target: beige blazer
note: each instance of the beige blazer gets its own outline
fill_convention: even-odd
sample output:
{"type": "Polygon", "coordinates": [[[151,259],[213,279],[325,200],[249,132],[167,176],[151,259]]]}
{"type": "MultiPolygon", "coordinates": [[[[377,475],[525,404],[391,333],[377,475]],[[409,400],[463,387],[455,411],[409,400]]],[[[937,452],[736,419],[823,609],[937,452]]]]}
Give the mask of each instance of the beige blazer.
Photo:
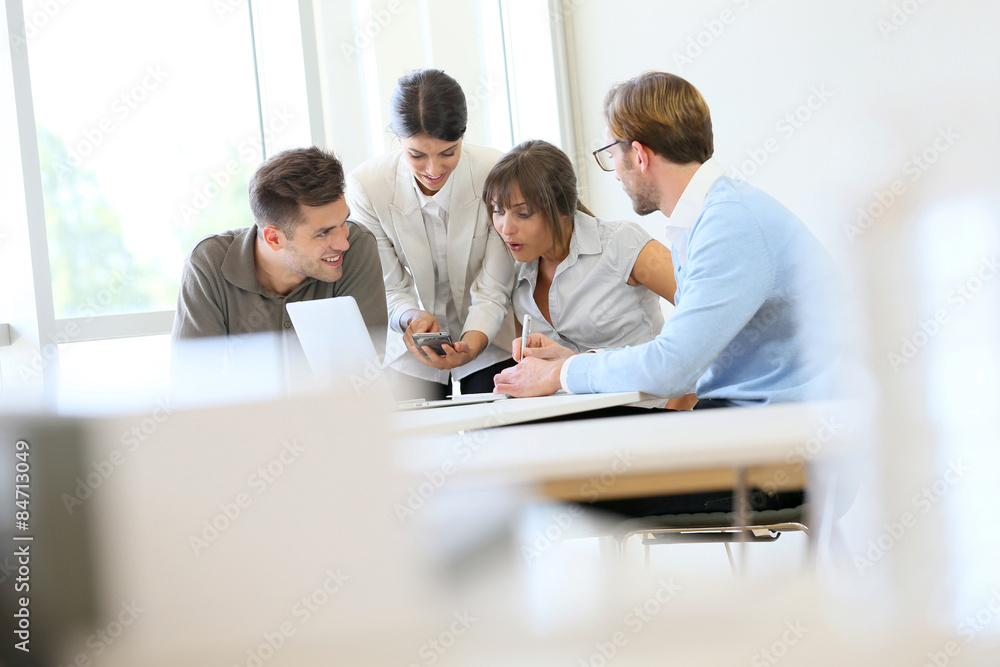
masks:
{"type": "MultiPolygon", "coordinates": [[[[433,313],[435,309],[434,267],[430,247],[413,183],[413,178],[400,149],[368,160],[347,175],[346,195],[351,211],[351,219],[366,226],[376,236],[386,292],[389,323],[385,363],[403,373],[446,384],[449,374],[421,364],[409,354],[402,341],[400,318],[406,310],[416,308],[433,313]]],[[[451,178],[447,242],[447,260],[453,300],[465,331],[476,330],[483,332],[492,342],[477,359],[451,372],[459,380],[471,373],[510,357],[514,327],[509,305],[514,282],[513,260],[506,246],[493,227],[490,212],[481,200],[482,188],[489,171],[502,154],[498,151],[463,143],[461,157],[451,178]]]]}

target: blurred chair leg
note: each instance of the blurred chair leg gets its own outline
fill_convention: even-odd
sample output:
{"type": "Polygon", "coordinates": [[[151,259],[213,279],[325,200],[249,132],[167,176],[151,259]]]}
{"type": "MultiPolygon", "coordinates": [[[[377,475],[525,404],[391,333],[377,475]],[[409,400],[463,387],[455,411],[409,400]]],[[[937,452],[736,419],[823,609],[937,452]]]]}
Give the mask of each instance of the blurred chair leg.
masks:
{"type": "Polygon", "coordinates": [[[810,533],[808,559],[814,575],[819,573],[819,561],[821,553],[829,555],[834,542],[837,538],[835,520],[833,513],[834,503],[834,492],[837,487],[836,476],[832,475],[826,486],[823,502],[811,504],[811,510],[815,512],[817,507],[822,513],[818,516],[809,517],[810,524],[817,528],[810,533]]]}
{"type": "Polygon", "coordinates": [[[601,562],[606,566],[616,566],[622,561],[620,544],[612,535],[603,535],[598,538],[599,549],[601,562]]]}
{"type": "MultiPolygon", "coordinates": [[[[741,466],[736,469],[737,483],[735,495],[736,504],[734,522],[736,526],[744,527],[750,525],[750,507],[751,507],[749,495],[750,491],[747,482],[747,473],[746,468],[741,466]]],[[[738,538],[741,544],[740,549],[742,565],[745,567],[748,560],[746,546],[747,534],[745,530],[738,531],[738,538]]]]}

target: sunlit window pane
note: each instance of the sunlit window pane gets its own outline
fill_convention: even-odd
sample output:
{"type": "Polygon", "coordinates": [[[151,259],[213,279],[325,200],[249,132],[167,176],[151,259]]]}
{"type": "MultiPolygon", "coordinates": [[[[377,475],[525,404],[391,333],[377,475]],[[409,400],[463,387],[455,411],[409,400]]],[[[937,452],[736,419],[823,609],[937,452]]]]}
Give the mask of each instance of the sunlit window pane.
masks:
{"type": "Polygon", "coordinates": [[[202,234],[251,224],[246,192],[248,178],[262,157],[253,68],[249,15],[245,3],[210,3],[203,0],[179,0],[169,3],[138,3],[121,0],[93,0],[87,3],[25,2],[25,20],[41,165],[55,312],[56,318],[174,309],[183,256],[202,234]]]}

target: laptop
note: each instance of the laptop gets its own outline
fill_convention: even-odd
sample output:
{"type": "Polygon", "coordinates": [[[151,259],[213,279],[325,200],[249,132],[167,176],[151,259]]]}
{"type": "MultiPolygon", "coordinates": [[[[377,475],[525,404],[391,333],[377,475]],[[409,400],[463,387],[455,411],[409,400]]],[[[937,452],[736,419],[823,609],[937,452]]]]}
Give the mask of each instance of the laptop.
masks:
{"type": "MultiPolygon", "coordinates": [[[[373,391],[392,402],[391,391],[380,360],[354,297],[345,296],[288,303],[286,307],[309,367],[315,377],[322,382],[333,384],[349,384],[354,391],[373,391]]],[[[501,394],[472,394],[441,400],[426,401],[421,399],[395,402],[398,410],[410,410],[443,407],[465,404],[488,402],[508,398],[501,394]]]]}
{"type": "Polygon", "coordinates": [[[372,393],[387,401],[392,401],[391,393],[382,369],[382,365],[354,297],[347,296],[287,303],[286,307],[310,371],[322,383],[335,386],[347,386],[357,393],[372,393]]]}
{"type": "Polygon", "coordinates": [[[422,409],[491,402],[509,398],[508,396],[503,394],[483,393],[477,393],[473,394],[454,395],[442,400],[436,400],[416,399],[401,401],[397,401],[396,405],[398,410],[417,410],[422,409]]]}

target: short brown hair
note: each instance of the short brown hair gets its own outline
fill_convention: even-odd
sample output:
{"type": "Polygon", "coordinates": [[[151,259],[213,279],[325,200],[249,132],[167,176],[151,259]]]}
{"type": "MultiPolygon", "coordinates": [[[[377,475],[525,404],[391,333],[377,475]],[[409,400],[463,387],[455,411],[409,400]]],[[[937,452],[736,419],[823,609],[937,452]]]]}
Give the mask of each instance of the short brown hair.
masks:
{"type": "Polygon", "coordinates": [[[345,178],[342,163],[332,154],[315,146],[308,148],[289,149],[274,155],[260,165],[250,180],[249,187],[250,205],[259,233],[268,225],[274,225],[286,235],[291,238],[295,225],[301,221],[301,206],[322,206],[336,201],[344,196],[345,178]]]}
{"type": "Polygon", "coordinates": [[[505,210],[517,202],[512,201],[514,185],[518,187],[524,200],[532,210],[538,211],[549,225],[556,247],[564,248],[572,231],[572,223],[565,225],[562,218],[568,217],[571,221],[577,209],[590,215],[590,211],[579,202],[577,180],[572,163],[567,155],[556,146],[541,140],[530,140],[517,145],[496,163],[484,183],[483,200],[487,206],[496,205],[505,210]]]}
{"type": "Polygon", "coordinates": [[[678,164],[703,163],[713,156],[714,150],[711,118],[707,104],[698,90],[682,77],[663,72],[646,72],[627,81],[614,85],[606,95],[604,103],[605,120],[613,138],[628,141],[638,141],[665,159],[678,164]]]}

